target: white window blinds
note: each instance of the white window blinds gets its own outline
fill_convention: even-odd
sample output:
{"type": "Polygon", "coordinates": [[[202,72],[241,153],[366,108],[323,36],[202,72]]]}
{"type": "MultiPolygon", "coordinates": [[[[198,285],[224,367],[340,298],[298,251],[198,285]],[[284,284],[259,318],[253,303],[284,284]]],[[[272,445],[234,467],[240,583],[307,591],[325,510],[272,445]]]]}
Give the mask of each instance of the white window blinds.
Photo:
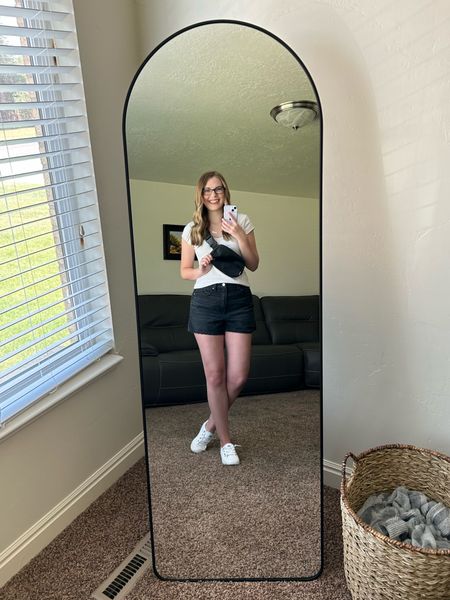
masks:
{"type": "Polygon", "coordinates": [[[56,389],[60,384],[113,348],[113,338],[105,267],[73,9],[71,0],[0,0],[0,113],[1,121],[0,160],[1,194],[0,219],[0,424],[33,402],[56,389]]]}

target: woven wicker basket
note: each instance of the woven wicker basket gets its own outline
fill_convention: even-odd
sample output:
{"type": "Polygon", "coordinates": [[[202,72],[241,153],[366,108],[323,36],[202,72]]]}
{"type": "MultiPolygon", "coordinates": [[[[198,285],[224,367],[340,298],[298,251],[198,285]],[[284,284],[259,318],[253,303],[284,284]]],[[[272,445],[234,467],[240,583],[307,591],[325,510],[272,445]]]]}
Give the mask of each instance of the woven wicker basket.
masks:
{"type": "Polygon", "coordinates": [[[450,508],[450,457],[434,451],[418,448],[414,446],[397,444],[377,447],[355,456],[351,452],[345,457],[342,468],[341,504],[344,550],[344,567],[348,587],[354,600],[450,600],[450,550],[438,550],[419,548],[392,539],[380,533],[367,524],[356,514],[367,498],[373,494],[393,490],[400,485],[423,492],[430,499],[441,502],[450,508]],[[347,481],[346,467],[349,457],[355,462],[353,474],[347,481]]]}

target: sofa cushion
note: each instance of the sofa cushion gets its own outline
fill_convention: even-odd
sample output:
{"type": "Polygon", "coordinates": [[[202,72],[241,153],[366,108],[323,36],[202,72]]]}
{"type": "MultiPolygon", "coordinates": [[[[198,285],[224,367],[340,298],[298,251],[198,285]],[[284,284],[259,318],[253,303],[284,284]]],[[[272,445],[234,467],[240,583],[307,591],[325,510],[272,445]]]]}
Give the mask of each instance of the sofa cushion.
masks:
{"type": "Polygon", "coordinates": [[[189,351],[168,352],[159,356],[160,368],[160,395],[159,400],[163,403],[193,402],[206,400],[206,384],[203,366],[199,350],[191,350],[189,351]]]}
{"type": "Polygon", "coordinates": [[[264,314],[266,323],[270,333],[273,344],[287,344],[299,342],[319,342],[319,296],[314,295],[312,296],[267,296],[261,298],[261,304],[264,314]]]}
{"type": "Polygon", "coordinates": [[[142,332],[141,334],[141,340],[140,344],[141,352],[142,356],[156,356],[160,355],[156,347],[148,342],[147,338],[147,335],[142,335],[142,332]]]}
{"type": "Polygon", "coordinates": [[[321,378],[321,355],[320,348],[306,348],[303,350],[304,354],[304,370],[305,385],[308,387],[320,388],[321,378]]]}
{"type": "Polygon", "coordinates": [[[267,344],[271,344],[271,340],[269,332],[265,323],[264,316],[261,305],[260,299],[256,296],[252,294],[253,303],[256,325],[256,329],[252,335],[252,344],[255,345],[267,344]]]}
{"type": "Polygon", "coordinates": [[[295,345],[270,345],[256,345],[252,347],[251,362],[250,370],[248,379],[242,391],[242,395],[262,393],[271,393],[279,391],[285,391],[302,388],[303,382],[303,351],[295,345]]]}
{"type": "Polygon", "coordinates": [[[155,356],[145,356],[141,355],[142,379],[142,394],[145,407],[156,403],[159,397],[159,357],[155,356]]]}
{"type": "Polygon", "coordinates": [[[304,351],[308,349],[312,349],[320,351],[320,342],[296,342],[295,344],[296,346],[304,351]]]}
{"type": "Polygon", "coordinates": [[[168,352],[176,350],[189,350],[198,348],[193,334],[187,331],[191,295],[182,295],[163,294],[159,295],[138,295],[139,318],[141,341],[141,347],[144,354],[155,355],[155,349],[160,353],[168,352]]]}

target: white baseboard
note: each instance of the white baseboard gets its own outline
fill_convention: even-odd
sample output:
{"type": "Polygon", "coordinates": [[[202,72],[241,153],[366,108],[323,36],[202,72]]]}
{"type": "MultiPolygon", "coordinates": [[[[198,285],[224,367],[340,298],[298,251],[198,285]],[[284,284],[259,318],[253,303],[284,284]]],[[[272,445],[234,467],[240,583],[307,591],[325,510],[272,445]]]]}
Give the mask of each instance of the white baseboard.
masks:
{"type": "Polygon", "coordinates": [[[46,546],[99,496],[105,491],[133,465],[144,455],[144,440],[143,433],[140,433],[58,504],[16,540],[0,554],[0,588],[46,546]]]}
{"type": "Polygon", "coordinates": [[[324,485],[327,485],[336,489],[340,489],[340,485],[342,476],[342,466],[340,463],[336,463],[325,459],[323,461],[323,479],[324,485]]]}

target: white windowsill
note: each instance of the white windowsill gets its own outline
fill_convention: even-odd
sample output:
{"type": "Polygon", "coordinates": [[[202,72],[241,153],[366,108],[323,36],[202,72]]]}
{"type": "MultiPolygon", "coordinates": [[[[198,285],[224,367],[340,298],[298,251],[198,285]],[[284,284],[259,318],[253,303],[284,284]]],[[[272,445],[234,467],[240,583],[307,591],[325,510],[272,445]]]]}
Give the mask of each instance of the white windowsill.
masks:
{"type": "Polygon", "coordinates": [[[44,397],[10,419],[0,429],[0,441],[2,441],[46,412],[54,406],[72,395],[120,363],[123,359],[122,355],[108,353],[63,384],[54,392],[44,397]]]}

